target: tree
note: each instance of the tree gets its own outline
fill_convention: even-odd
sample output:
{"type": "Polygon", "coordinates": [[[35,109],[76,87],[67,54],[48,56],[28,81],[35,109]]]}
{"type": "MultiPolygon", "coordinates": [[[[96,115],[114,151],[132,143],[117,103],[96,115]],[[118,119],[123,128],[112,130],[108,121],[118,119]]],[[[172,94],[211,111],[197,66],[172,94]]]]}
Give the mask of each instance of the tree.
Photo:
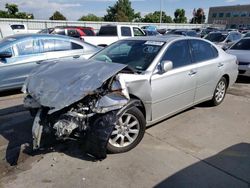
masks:
{"type": "Polygon", "coordinates": [[[28,19],[34,19],[34,15],[33,14],[29,14],[25,12],[19,12],[18,6],[15,4],[10,4],[6,3],[5,5],[5,9],[6,7],[7,11],[0,10],[0,17],[3,18],[13,18],[28,19]]]}
{"type": "Polygon", "coordinates": [[[131,2],[128,0],[119,0],[113,5],[115,6],[109,6],[107,10],[107,14],[104,17],[104,21],[110,21],[121,22],[125,22],[129,21],[130,22],[137,18],[138,14],[139,13],[135,13],[134,10],[131,6],[131,2]]]}
{"type": "Polygon", "coordinates": [[[67,20],[65,16],[58,11],[55,11],[51,17],[48,19],[53,20],[67,20]]]}
{"type": "Polygon", "coordinates": [[[7,11],[4,11],[0,10],[0,18],[9,18],[9,15],[7,11]]]}
{"type": "Polygon", "coordinates": [[[93,14],[89,14],[85,16],[82,16],[82,17],[77,20],[79,21],[102,21],[103,19],[102,18],[97,16],[93,14]]]}
{"type": "Polygon", "coordinates": [[[132,21],[137,22],[142,22],[142,18],[140,12],[136,13],[134,16],[134,20],[132,21]]]}
{"type": "Polygon", "coordinates": [[[185,10],[183,9],[176,9],[175,13],[174,14],[175,17],[173,21],[176,23],[187,23],[187,19],[185,15],[185,10]]]}
{"type": "Polygon", "coordinates": [[[198,24],[196,23],[200,24],[205,23],[206,17],[203,9],[202,8],[198,8],[200,9],[197,9],[197,12],[194,8],[193,14],[193,18],[192,18],[190,23],[198,24]]]}
{"type": "MultiPolygon", "coordinates": [[[[158,23],[160,20],[160,16],[161,12],[159,11],[155,11],[154,13],[150,13],[146,15],[145,16],[142,20],[142,22],[153,23],[158,23]]],[[[162,15],[162,23],[171,23],[173,22],[171,16],[167,16],[165,12],[163,10],[162,15]]]]}
{"type": "Polygon", "coordinates": [[[14,4],[10,4],[6,3],[5,5],[5,9],[6,8],[9,15],[14,15],[19,11],[18,6],[19,5],[14,4]]]}
{"type": "Polygon", "coordinates": [[[34,15],[32,14],[28,14],[24,12],[18,12],[15,17],[17,18],[24,19],[34,19],[34,15]]]}

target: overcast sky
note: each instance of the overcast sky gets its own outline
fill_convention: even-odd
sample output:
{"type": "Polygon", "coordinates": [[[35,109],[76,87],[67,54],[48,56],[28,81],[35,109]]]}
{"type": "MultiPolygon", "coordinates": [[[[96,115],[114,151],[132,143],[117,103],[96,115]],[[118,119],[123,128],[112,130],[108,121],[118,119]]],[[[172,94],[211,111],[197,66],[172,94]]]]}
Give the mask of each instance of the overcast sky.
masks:
{"type": "MultiPolygon", "coordinates": [[[[48,19],[52,15],[54,11],[58,10],[67,17],[68,20],[75,20],[79,19],[83,15],[87,15],[88,13],[92,13],[102,17],[106,12],[107,6],[112,6],[117,0],[10,0],[0,0],[0,9],[3,10],[5,6],[5,3],[14,3],[18,5],[20,11],[24,11],[29,13],[33,13],[36,19],[48,19]]],[[[250,4],[250,0],[162,0],[162,10],[167,12],[167,15],[173,16],[174,11],[178,8],[184,8],[187,16],[189,20],[192,16],[192,12],[194,8],[203,8],[207,15],[209,7],[214,6],[221,6],[241,4],[250,4]]],[[[134,8],[136,12],[141,12],[142,15],[158,10],[160,10],[160,0],[131,0],[132,4],[132,8],[134,8]]]]}

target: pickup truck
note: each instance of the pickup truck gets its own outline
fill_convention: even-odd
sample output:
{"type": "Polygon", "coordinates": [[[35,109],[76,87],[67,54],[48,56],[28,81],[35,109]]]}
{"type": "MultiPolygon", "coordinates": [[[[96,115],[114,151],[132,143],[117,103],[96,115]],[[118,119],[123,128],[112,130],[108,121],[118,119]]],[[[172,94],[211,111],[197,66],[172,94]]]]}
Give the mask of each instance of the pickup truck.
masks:
{"type": "Polygon", "coordinates": [[[145,36],[145,33],[139,28],[135,26],[127,25],[104,25],[106,26],[101,26],[101,27],[97,36],[82,36],[81,39],[84,40],[84,41],[97,46],[105,47],[119,40],[130,37],[139,36],[145,36]]]}

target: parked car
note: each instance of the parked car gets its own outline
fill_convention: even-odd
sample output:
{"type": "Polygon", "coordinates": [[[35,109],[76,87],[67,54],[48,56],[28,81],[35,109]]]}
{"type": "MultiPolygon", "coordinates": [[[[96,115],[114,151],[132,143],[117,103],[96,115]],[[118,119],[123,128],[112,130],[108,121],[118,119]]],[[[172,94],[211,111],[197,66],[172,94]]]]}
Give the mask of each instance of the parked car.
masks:
{"type": "Polygon", "coordinates": [[[138,37],[117,41],[96,54],[85,63],[78,60],[66,61],[50,64],[45,64],[37,69],[28,79],[24,87],[27,94],[24,102],[26,107],[37,111],[32,130],[34,140],[33,149],[39,149],[42,140],[47,138],[41,138],[45,129],[59,139],[66,139],[76,135],[83,135],[86,139],[86,152],[98,158],[105,158],[107,150],[112,153],[125,152],[135,147],[142,139],[145,131],[145,127],[151,125],[204,101],[210,101],[212,105],[218,105],[222,103],[227,90],[236,80],[238,73],[237,57],[228,54],[209,41],[198,38],[168,35],[170,36],[138,37]]]}
{"type": "Polygon", "coordinates": [[[234,43],[242,38],[242,34],[238,32],[232,31],[230,32],[211,32],[206,36],[204,38],[210,41],[215,43],[218,46],[225,50],[227,49],[234,44],[234,43]]]}
{"type": "Polygon", "coordinates": [[[195,37],[199,37],[199,35],[195,32],[197,31],[185,29],[180,30],[182,29],[176,29],[178,30],[173,30],[167,33],[166,35],[172,34],[177,35],[190,36],[195,37]]]}
{"type": "Polygon", "coordinates": [[[249,32],[245,34],[244,37],[244,38],[249,37],[250,37],[250,32],[249,32]]]}
{"type": "Polygon", "coordinates": [[[13,30],[14,34],[21,34],[28,33],[28,30],[26,24],[10,24],[11,29],[13,30]]]}
{"type": "Polygon", "coordinates": [[[93,28],[89,27],[85,27],[71,26],[57,26],[59,27],[55,27],[53,31],[50,33],[52,34],[65,35],[76,38],[79,38],[83,36],[95,36],[95,33],[93,28]]]}
{"type": "Polygon", "coordinates": [[[45,60],[50,60],[58,58],[64,58],[68,57],[72,58],[82,58],[87,59],[99,50],[99,48],[90,44],[71,38],[65,36],[40,34],[26,34],[21,35],[15,35],[5,38],[0,41],[0,91],[19,88],[22,86],[26,78],[33,68],[40,64],[45,60]]]}
{"type": "Polygon", "coordinates": [[[81,38],[85,41],[92,44],[99,46],[105,47],[119,40],[131,37],[140,36],[145,36],[145,33],[139,28],[135,26],[127,25],[103,25],[105,26],[101,26],[101,27],[97,35],[98,36],[82,36],[81,38]]]}
{"type": "Polygon", "coordinates": [[[239,62],[239,74],[242,75],[250,76],[250,37],[246,38],[244,38],[239,41],[235,44],[229,49],[226,52],[233,55],[237,56],[237,58],[239,62]]]}
{"type": "Polygon", "coordinates": [[[200,34],[201,39],[202,38],[209,34],[210,32],[214,32],[219,30],[217,28],[209,27],[208,27],[203,29],[202,30],[200,34]]]}
{"type": "Polygon", "coordinates": [[[43,29],[39,31],[38,32],[38,33],[45,34],[51,34],[54,30],[54,28],[45,28],[47,29],[43,29]]]}
{"type": "Polygon", "coordinates": [[[142,26],[141,28],[142,30],[153,31],[157,31],[157,27],[153,25],[149,25],[145,26],[142,26]]]}
{"type": "Polygon", "coordinates": [[[146,36],[154,36],[161,35],[158,31],[144,30],[146,29],[143,30],[146,36]]]}

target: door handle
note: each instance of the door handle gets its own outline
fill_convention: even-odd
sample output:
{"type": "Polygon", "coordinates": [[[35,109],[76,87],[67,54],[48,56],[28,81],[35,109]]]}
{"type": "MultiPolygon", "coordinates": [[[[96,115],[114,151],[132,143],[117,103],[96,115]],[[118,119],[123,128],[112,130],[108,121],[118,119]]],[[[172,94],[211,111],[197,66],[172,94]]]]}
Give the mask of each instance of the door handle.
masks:
{"type": "Polygon", "coordinates": [[[190,70],[189,75],[190,76],[194,75],[198,72],[195,70],[190,70]]]}
{"type": "Polygon", "coordinates": [[[219,67],[223,67],[225,65],[223,63],[219,63],[218,66],[219,67]]]}
{"type": "Polygon", "coordinates": [[[42,63],[42,59],[41,61],[37,61],[36,64],[41,64],[42,63]]]}
{"type": "Polygon", "coordinates": [[[80,55],[74,55],[73,58],[78,59],[76,58],[80,58],[80,55]]]}

